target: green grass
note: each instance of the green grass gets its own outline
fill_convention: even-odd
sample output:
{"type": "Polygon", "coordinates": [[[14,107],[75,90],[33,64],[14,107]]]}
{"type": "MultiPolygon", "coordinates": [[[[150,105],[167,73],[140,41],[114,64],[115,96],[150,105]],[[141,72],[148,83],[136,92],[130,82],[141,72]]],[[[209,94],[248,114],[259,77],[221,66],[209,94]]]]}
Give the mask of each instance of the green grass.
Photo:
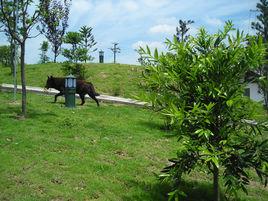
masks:
{"type": "MultiPolygon", "coordinates": [[[[138,95],[141,91],[139,84],[142,74],[143,67],[139,66],[132,65],[118,64],[99,64],[94,63],[90,64],[86,64],[87,80],[92,82],[98,92],[106,94],[119,96],[126,97],[134,97],[138,95]]],[[[60,77],[64,76],[61,70],[61,63],[50,63],[46,64],[42,64],[26,65],[26,85],[44,87],[46,82],[47,76],[51,75],[60,77]]],[[[13,79],[10,73],[10,68],[0,66],[0,83],[13,83],[13,79]]],[[[20,72],[18,72],[18,84],[20,84],[20,72]]]]}
{"type": "Polygon", "coordinates": [[[17,119],[17,114],[20,109],[18,105],[10,104],[8,100],[12,99],[12,94],[0,94],[0,123],[1,127],[0,134],[0,200],[89,200],[93,199],[104,200],[135,200],[139,197],[144,200],[153,200],[150,189],[157,184],[154,174],[159,172],[166,162],[166,158],[171,157],[176,144],[173,140],[165,137],[163,132],[159,130],[162,121],[150,112],[132,107],[107,105],[103,104],[98,108],[92,103],[87,102],[85,106],[74,109],[65,109],[62,104],[51,104],[52,97],[41,96],[30,94],[28,99],[29,105],[28,117],[25,121],[17,119]]]}
{"type": "MultiPolygon", "coordinates": [[[[168,185],[162,184],[157,180],[156,176],[167,163],[167,158],[174,157],[176,150],[180,147],[172,133],[163,132],[160,128],[163,122],[159,116],[145,109],[127,106],[103,104],[98,108],[93,101],[87,101],[84,106],[78,106],[74,109],[66,109],[63,105],[63,99],[59,98],[59,103],[52,104],[53,97],[32,94],[28,94],[28,118],[22,121],[18,115],[20,111],[20,104],[12,103],[13,93],[0,93],[0,200],[24,201],[37,200],[110,200],[118,201],[122,200],[131,201],[143,200],[156,201],[167,200],[166,195],[169,189],[168,185]]],[[[189,196],[186,200],[199,201],[211,201],[211,175],[195,171],[189,176],[185,177],[185,189],[189,196]]],[[[268,197],[268,190],[260,185],[254,177],[248,190],[251,193],[247,196],[241,193],[241,200],[254,201],[266,201],[268,197]]]]}

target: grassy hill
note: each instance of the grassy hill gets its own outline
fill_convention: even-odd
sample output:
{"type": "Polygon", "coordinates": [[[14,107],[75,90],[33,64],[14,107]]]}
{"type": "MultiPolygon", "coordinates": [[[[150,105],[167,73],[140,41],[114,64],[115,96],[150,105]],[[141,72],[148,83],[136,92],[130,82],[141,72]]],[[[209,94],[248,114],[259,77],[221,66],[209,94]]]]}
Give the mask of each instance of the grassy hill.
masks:
{"type": "MultiPolygon", "coordinates": [[[[94,63],[86,65],[87,76],[87,80],[92,82],[98,92],[111,95],[126,97],[134,97],[138,95],[141,90],[139,87],[139,84],[142,74],[143,67],[139,66],[132,65],[118,64],[97,64],[94,63]]],[[[51,75],[60,77],[64,76],[61,70],[61,64],[57,63],[50,63],[46,64],[27,65],[26,70],[26,84],[30,86],[35,86],[44,87],[46,82],[47,76],[51,75]]],[[[10,68],[5,67],[0,67],[0,83],[13,83],[13,79],[10,73],[10,68]]],[[[20,72],[18,72],[18,84],[20,84],[20,72]]]]}

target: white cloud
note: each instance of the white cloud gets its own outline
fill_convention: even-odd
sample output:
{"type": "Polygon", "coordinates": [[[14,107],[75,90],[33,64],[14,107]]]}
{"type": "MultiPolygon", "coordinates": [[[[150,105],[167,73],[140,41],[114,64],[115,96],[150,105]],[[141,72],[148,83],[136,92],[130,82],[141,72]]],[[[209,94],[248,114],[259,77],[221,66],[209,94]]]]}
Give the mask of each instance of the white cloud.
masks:
{"type": "Polygon", "coordinates": [[[157,20],[157,24],[165,24],[174,25],[175,26],[179,24],[179,19],[177,19],[177,18],[173,16],[173,17],[158,18],[157,20]]]}
{"type": "Polygon", "coordinates": [[[170,35],[174,34],[176,30],[176,26],[171,25],[167,24],[158,24],[160,25],[156,25],[150,28],[149,31],[151,33],[159,33],[170,34],[170,35]]]}
{"type": "Polygon", "coordinates": [[[148,6],[157,8],[162,7],[170,3],[170,0],[156,0],[158,1],[154,0],[143,0],[142,2],[146,5],[144,6],[148,6]]]}
{"type": "Polygon", "coordinates": [[[205,20],[206,23],[212,26],[214,26],[218,27],[223,25],[225,23],[223,21],[217,18],[206,17],[205,20]]]}
{"type": "Polygon", "coordinates": [[[139,7],[137,3],[136,2],[131,0],[132,1],[126,1],[126,0],[122,2],[122,6],[124,10],[125,9],[127,11],[131,12],[136,11],[139,7]]]}
{"type": "Polygon", "coordinates": [[[189,35],[194,36],[198,33],[198,29],[194,24],[190,24],[188,27],[190,28],[188,32],[187,32],[189,35]]]}
{"type": "Polygon", "coordinates": [[[147,45],[150,49],[154,49],[157,48],[159,50],[164,50],[165,48],[164,44],[162,42],[156,41],[139,41],[132,44],[132,46],[133,49],[139,49],[140,47],[145,48],[146,48],[147,45]]]}

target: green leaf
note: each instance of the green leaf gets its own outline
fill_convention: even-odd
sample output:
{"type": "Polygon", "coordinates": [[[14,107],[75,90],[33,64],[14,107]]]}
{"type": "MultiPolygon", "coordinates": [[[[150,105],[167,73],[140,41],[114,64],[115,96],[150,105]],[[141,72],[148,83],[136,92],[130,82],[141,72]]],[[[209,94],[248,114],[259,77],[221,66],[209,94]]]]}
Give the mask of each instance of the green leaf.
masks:
{"type": "Polygon", "coordinates": [[[206,129],[207,130],[201,129],[199,129],[195,131],[195,134],[198,134],[199,137],[201,137],[205,136],[206,139],[209,139],[209,137],[214,135],[210,130],[206,129]]]}
{"type": "Polygon", "coordinates": [[[228,107],[231,107],[233,105],[234,101],[232,100],[228,100],[226,103],[228,107]]]}
{"type": "Polygon", "coordinates": [[[219,161],[217,157],[211,157],[211,160],[216,167],[219,168],[219,161]]]}
{"type": "Polygon", "coordinates": [[[155,49],[154,53],[154,57],[157,61],[158,59],[158,51],[159,50],[155,49]]]}
{"type": "Polygon", "coordinates": [[[151,53],[150,49],[148,45],[146,45],[147,54],[151,56],[151,53]]]}

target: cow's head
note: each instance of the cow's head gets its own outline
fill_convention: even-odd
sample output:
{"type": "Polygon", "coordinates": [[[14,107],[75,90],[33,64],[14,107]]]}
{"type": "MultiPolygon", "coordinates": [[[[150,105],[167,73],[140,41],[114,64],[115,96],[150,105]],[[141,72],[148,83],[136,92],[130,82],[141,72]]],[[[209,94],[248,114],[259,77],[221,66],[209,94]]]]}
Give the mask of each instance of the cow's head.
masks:
{"type": "Polygon", "coordinates": [[[45,89],[53,88],[54,80],[53,76],[48,76],[47,83],[46,81],[45,89]]]}

